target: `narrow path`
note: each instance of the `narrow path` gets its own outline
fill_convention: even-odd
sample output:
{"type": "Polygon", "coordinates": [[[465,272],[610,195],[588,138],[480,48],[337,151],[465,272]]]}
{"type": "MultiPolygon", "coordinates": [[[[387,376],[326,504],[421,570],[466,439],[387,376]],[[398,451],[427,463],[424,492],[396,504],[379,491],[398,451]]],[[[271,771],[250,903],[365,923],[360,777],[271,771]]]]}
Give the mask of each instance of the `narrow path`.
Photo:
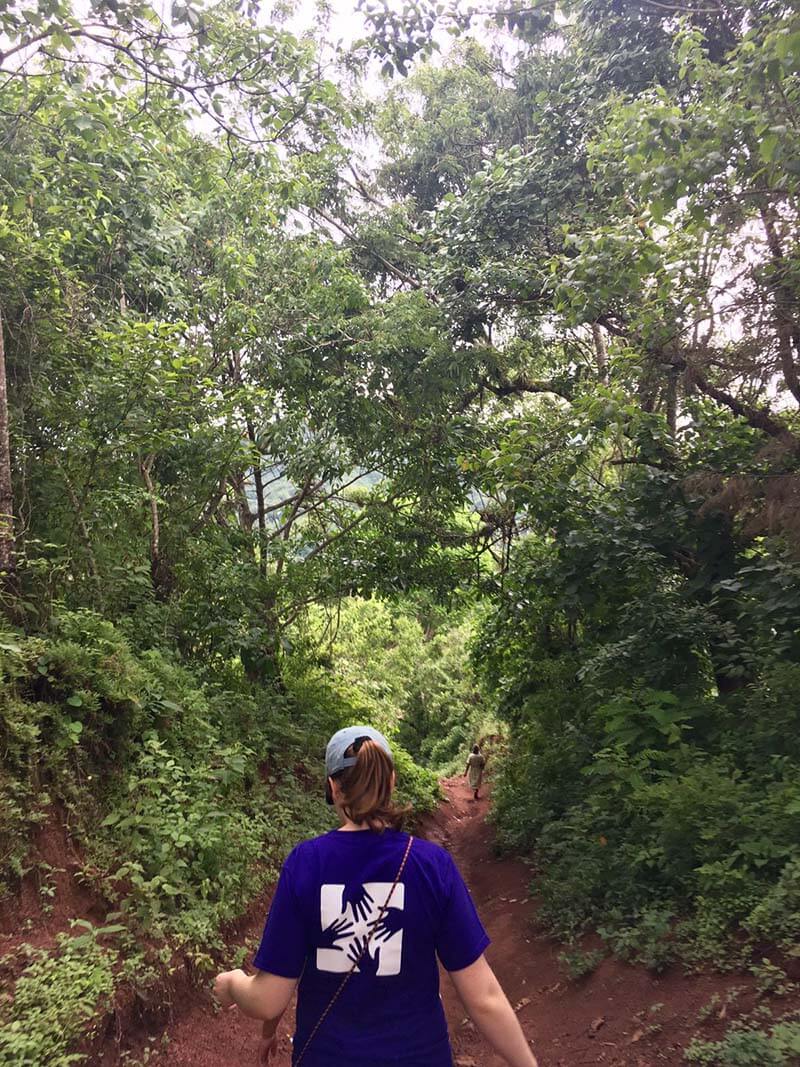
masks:
{"type": "MultiPolygon", "coordinates": [[[[660,978],[613,960],[605,960],[589,978],[573,983],[565,978],[556,959],[563,947],[535,933],[536,903],[527,897],[532,872],[523,862],[494,855],[492,829],[486,821],[487,800],[474,801],[463,779],[444,781],[447,800],[425,822],[421,833],[449,848],[464,875],[492,941],[487,955],[522,1023],[542,1067],[579,1067],[596,1063],[611,1067],[678,1067],[682,1062],[681,1050],[698,1028],[698,1013],[711,997],[736,983],[716,976],[689,977],[676,973],[660,978]]],[[[244,1067],[254,1064],[258,1027],[235,1011],[221,1013],[209,999],[191,997],[176,1005],[167,1048],[147,1061],[153,1067],[244,1067]]],[[[503,1061],[489,1050],[474,1030],[445,975],[441,987],[451,1029],[456,1067],[502,1067],[503,1061]]],[[[263,922],[262,910],[255,908],[241,938],[250,951],[258,942],[263,922]]],[[[290,1067],[291,1010],[281,1027],[281,1051],[276,1067],[290,1067]]]]}

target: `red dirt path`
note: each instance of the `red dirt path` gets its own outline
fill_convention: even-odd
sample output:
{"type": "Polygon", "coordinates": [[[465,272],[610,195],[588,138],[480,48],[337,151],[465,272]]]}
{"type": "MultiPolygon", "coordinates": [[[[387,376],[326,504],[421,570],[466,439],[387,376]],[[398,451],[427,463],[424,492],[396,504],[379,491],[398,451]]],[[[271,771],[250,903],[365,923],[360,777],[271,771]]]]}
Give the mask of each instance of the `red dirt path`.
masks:
{"type": "MultiPolygon", "coordinates": [[[[486,953],[521,1021],[541,1067],[582,1067],[593,1063],[613,1067],[675,1067],[683,1063],[681,1050],[701,1027],[696,1015],[715,993],[721,994],[742,981],[714,976],[685,976],[678,972],[659,977],[610,959],[604,961],[590,977],[574,983],[565,979],[556,959],[563,947],[535,933],[536,903],[527,896],[531,874],[524,862],[494,856],[491,826],[486,823],[487,800],[474,802],[464,780],[456,779],[443,782],[448,800],[424,824],[420,833],[446,846],[454,856],[470,888],[493,944],[486,953]]],[[[258,1026],[235,1011],[219,1012],[207,995],[199,994],[174,1005],[168,1049],[147,1061],[154,1067],[254,1067],[258,1026]]],[[[448,979],[443,975],[442,987],[457,1067],[502,1067],[504,1062],[487,1048],[469,1023],[448,979]]],[[[281,1027],[281,1051],[276,1067],[290,1067],[291,1010],[281,1027]]],[[[263,915],[256,915],[243,931],[243,941],[251,950],[260,938],[263,915]]],[[[702,1027],[704,1037],[717,1036],[723,1024],[717,1021],[702,1027]]]]}

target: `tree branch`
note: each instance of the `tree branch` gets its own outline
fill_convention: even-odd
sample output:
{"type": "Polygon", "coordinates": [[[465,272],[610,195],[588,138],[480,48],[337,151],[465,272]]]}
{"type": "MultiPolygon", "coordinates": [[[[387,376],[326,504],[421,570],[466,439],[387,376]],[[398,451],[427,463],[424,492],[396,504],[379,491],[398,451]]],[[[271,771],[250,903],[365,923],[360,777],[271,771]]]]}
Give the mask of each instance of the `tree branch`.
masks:
{"type": "Polygon", "coordinates": [[[800,439],[796,436],[784,425],[776,420],[766,411],[742,402],[730,394],[712,385],[697,367],[687,363],[685,374],[689,383],[706,395],[727,407],[737,416],[744,419],[750,425],[779,441],[792,452],[800,453],[800,439]]]}

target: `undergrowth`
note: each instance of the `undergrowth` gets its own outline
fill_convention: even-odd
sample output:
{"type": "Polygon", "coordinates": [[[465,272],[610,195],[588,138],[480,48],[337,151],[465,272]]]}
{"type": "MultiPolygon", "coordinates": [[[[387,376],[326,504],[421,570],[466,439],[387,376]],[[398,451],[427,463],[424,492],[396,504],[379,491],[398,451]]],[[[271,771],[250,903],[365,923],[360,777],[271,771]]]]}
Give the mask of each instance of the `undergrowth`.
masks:
{"type": "MultiPolygon", "coordinates": [[[[740,733],[740,721],[751,721],[764,696],[756,686],[741,695],[735,707],[711,700],[690,707],[666,693],[643,691],[635,696],[642,718],[651,717],[652,735],[641,748],[621,735],[636,720],[630,710],[618,721],[613,705],[595,710],[575,700],[569,716],[560,717],[559,697],[554,693],[541,719],[519,728],[502,764],[493,797],[500,844],[512,850],[536,851],[539,874],[533,888],[542,900],[539,916],[547,929],[568,942],[588,929],[598,929],[614,953],[659,972],[676,960],[690,968],[711,965],[724,969],[746,966],[759,943],[791,948],[800,923],[800,759],[765,744],[760,752],[752,734],[740,733]],[[675,723],[689,713],[694,730],[681,729],[672,742],[658,731],[675,723]]],[[[798,668],[785,666],[771,675],[769,687],[786,695],[783,709],[797,705],[798,668]]]]}
{"type": "MultiPolygon", "coordinates": [[[[86,1054],[72,1050],[75,1043],[90,1040],[95,1034],[96,1024],[102,1007],[109,1004],[114,992],[117,954],[99,943],[93,931],[89,930],[75,936],[66,934],[59,936],[53,952],[23,946],[16,955],[26,957],[27,963],[15,984],[13,999],[0,1002],[0,1063],[5,1067],[64,1067],[87,1060],[86,1054]]],[[[0,960],[0,968],[8,967],[13,961],[7,956],[0,960]]]]}
{"type": "Polygon", "coordinates": [[[766,1030],[748,1022],[734,1024],[722,1040],[716,1041],[693,1040],[685,1051],[685,1062],[703,1067],[791,1067],[800,1061],[800,1020],[795,1016],[779,1020],[766,1030]]]}

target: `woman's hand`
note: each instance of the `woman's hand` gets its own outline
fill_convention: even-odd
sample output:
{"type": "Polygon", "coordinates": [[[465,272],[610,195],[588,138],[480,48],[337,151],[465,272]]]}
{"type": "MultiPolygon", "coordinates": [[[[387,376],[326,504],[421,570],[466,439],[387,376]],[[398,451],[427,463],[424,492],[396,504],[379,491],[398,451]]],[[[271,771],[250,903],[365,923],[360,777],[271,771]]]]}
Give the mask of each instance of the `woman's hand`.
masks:
{"type": "Polygon", "coordinates": [[[240,970],[234,970],[220,973],[216,978],[214,983],[213,992],[217,1000],[223,1008],[228,1009],[235,1006],[235,1002],[232,995],[231,986],[233,976],[237,974],[245,974],[240,970]]]}
{"type": "Polygon", "coordinates": [[[264,1022],[258,1048],[258,1058],[257,1062],[260,1067],[267,1064],[277,1055],[278,1049],[278,1037],[276,1029],[276,1022],[273,1020],[264,1022]]]}

